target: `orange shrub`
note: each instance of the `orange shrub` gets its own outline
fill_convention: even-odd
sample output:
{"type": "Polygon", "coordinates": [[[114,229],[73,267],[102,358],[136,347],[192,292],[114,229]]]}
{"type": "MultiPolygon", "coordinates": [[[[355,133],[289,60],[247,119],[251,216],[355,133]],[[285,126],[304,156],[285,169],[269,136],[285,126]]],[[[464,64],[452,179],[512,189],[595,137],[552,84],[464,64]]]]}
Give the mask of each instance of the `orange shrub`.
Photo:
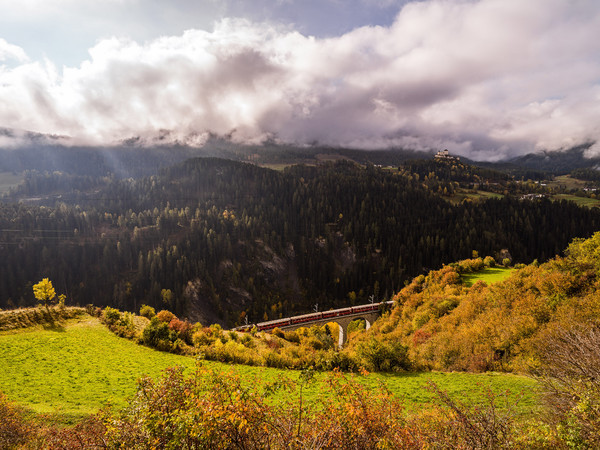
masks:
{"type": "Polygon", "coordinates": [[[156,315],[157,318],[162,322],[169,324],[172,320],[176,318],[175,314],[167,310],[160,310],[156,315]]]}
{"type": "Polygon", "coordinates": [[[181,320],[177,318],[173,318],[169,323],[169,329],[170,329],[178,333],[179,338],[183,340],[187,345],[192,345],[192,336],[193,326],[190,322],[181,320]]]}

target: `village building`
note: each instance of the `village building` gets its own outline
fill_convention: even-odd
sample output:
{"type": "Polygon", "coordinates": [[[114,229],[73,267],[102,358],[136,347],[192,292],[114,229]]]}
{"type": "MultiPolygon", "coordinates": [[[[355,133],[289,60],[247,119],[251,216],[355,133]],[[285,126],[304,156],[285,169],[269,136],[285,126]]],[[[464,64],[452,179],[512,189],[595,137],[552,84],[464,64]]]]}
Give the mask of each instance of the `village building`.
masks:
{"type": "Polygon", "coordinates": [[[438,151],[434,157],[437,160],[450,160],[457,161],[461,159],[459,157],[451,156],[448,151],[449,150],[446,149],[438,151]]]}

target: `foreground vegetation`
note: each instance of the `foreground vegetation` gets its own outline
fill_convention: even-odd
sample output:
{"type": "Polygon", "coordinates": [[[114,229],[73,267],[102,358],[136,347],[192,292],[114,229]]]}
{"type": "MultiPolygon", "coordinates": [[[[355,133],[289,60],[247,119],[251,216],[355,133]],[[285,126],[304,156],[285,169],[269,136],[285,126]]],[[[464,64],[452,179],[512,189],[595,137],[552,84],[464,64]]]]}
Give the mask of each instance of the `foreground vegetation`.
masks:
{"type": "Polygon", "coordinates": [[[73,427],[64,428],[45,425],[26,418],[22,411],[0,394],[0,445],[4,448],[138,448],[226,449],[269,448],[355,448],[359,449],[382,448],[453,448],[476,445],[492,448],[521,441],[528,442],[529,436],[520,436],[514,424],[519,423],[519,429],[529,425],[521,421],[516,422],[514,412],[502,398],[490,393],[486,407],[468,406],[447,396],[433,383],[428,388],[441,404],[411,413],[406,410],[402,401],[385,389],[368,390],[352,378],[336,373],[328,375],[322,385],[323,395],[315,402],[306,402],[305,389],[312,384],[312,374],[304,371],[296,382],[281,377],[270,383],[249,384],[238,376],[200,367],[195,373],[186,376],[182,369],[170,369],[159,381],[143,377],[139,382],[138,391],[125,408],[108,408],[73,427]],[[271,401],[272,394],[278,394],[284,401],[271,401]]]}

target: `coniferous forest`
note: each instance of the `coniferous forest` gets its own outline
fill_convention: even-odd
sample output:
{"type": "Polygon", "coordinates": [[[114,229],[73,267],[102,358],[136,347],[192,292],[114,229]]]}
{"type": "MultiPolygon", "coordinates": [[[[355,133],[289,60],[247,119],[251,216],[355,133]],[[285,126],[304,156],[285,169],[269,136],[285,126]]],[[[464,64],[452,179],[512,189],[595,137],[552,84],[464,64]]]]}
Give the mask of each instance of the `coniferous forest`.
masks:
{"type": "Polygon", "coordinates": [[[521,200],[516,194],[479,201],[450,202],[444,195],[460,182],[504,182],[507,176],[485,169],[437,170],[437,176],[429,171],[432,163],[407,163],[399,170],[345,161],[331,162],[314,166],[296,165],[277,171],[235,161],[213,158],[196,158],[162,170],[159,174],[141,178],[94,177],[57,173],[28,173],[24,182],[5,196],[0,207],[0,272],[0,308],[33,305],[32,285],[44,276],[52,279],[58,291],[67,294],[67,304],[91,304],[135,311],[144,303],[202,323],[241,324],[246,320],[254,322],[295,314],[390,298],[412,277],[456,260],[472,257],[473,252],[518,262],[544,261],[560,253],[574,237],[587,237],[600,227],[600,211],[578,207],[572,202],[545,199],[521,200]]]}

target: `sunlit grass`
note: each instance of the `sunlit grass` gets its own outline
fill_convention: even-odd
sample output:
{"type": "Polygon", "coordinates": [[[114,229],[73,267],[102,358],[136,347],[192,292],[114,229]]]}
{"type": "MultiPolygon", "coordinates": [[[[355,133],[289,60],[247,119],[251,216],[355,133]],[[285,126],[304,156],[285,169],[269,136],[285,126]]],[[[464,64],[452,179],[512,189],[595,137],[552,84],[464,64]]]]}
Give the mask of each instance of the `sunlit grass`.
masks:
{"type": "Polygon", "coordinates": [[[135,393],[136,379],[145,374],[156,376],[166,367],[177,365],[194,366],[194,359],[156,351],[115,336],[95,319],[85,321],[67,325],[62,331],[44,330],[26,330],[14,333],[4,333],[0,335],[0,359],[6,368],[0,372],[0,389],[10,398],[37,413],[64,413],[68,415],[85,415],[95,412],[107,402],[124,406],[125,398],[135,393]]]}
{"type": "MultiPolygon", "coordinates": [[[[196,364],[195,359],[156,351],[115,336],[95,319],[89,318],[84,321],[68,324],[62,331],[40,330],[26,330],[0,333],[0,356],[6,370],[0,371],[0,389],[11,399],[37,414],[50,414],[65,422],[71,421],[93,413],[109,402],[118,407],[124,406],[126,402],[135,392],[137,379],[144,374],[156,377],[167,367],[181,365],[191,370],[196,364]]],[[[510,391],[510,401],[514,403],[524,393],[519,408],[525,414],[534,409],[536,401],[535,382],[529,378],[503,374],[431,373],[352,375],[368,387],[385,386],[396,395],[403,399],[408,410],[432,404],[433,394],[424,389],[429,379],[457,398],[477,402],[482,401],[485,389],[489,387],[495,392],[510,391]]],[[[233,371],[249,384],[271,383],[283,378],[297,380],[300,372],[268,368],[225,364],[203,361],[204,366],[219,371],[233,371]]],[[[315,402],[328,392],[325,383],[328,374],[317,373],[315,382],[305,387],[304,396],[307,402],[315,402]]],[[[280,390],[270,401],[284,401],[290,394],[280,390]]]]}
{"type": "Polygon", "coordinates": [[[514,269],[505,267],[490,267],[478,272],[470,273],[466,273],[461,275],[462,280],[465,285],[470,287],[477,281],[481,280],[482,281],[489,285],[490,284],[501,281],[508,277],[514,269]]]}

